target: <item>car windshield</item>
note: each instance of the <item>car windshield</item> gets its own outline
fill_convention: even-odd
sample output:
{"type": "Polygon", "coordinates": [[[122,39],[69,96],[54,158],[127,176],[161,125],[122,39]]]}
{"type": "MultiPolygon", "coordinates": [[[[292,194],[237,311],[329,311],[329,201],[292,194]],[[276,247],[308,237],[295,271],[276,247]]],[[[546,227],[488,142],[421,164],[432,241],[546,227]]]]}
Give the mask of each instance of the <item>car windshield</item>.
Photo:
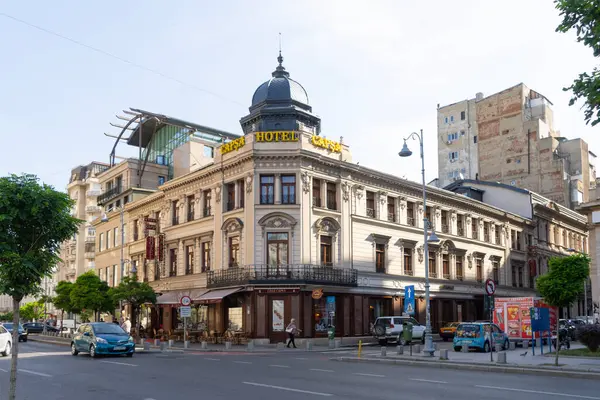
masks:
{"type": "Polygon", "coordinates": [[[451,323],[447,323],[444,327],[446,328],[450,328],[455,327],[460,323],[453,322],[449,322],[451,323]]]}
{"type": "Polygon", "coordinates": [[[115,324],[111,324],[107,323],[105,324],[101,324],[93,325],[93,329],[95,334],[105,334],[124,335],[128,335],[121,327],[115,324]]]}
{"type": "Polygon", "coordinates": [[[457,328],[456,336],[460,338],[461,337],[469,338],[470,337],[472,338],[477,336],[480,330],[480,325],[474,324],[460,324],[457,328]]]}
{"type": "MultiPolygon", "coordinates": [[[[12,330],[13,326],[13,323],[4,323],[3,326],[8,330],[12,330]]],[[[19,325],[19,329],[22,330],[23,330],[23,326],[21,325],[19,325]]]]}

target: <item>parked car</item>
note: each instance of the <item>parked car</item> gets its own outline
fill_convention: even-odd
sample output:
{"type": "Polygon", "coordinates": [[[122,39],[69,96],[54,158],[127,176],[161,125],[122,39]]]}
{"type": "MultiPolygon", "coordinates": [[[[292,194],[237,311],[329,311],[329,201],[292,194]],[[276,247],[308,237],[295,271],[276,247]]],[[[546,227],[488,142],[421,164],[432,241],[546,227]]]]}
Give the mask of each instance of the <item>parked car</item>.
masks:
{"type": "MultiPolygon", "coordinates": [[[[19,324],[18,329],[18,341],[21,342],[27,342],[28,337],[28,333],[21,324],[19,324]]],[[[2,326],[4,326],[8,332],[12,335],[13,331],[13,328],[14,324],[12,323],[6,322],[8,323],[2,323],[2,326]]]]}
{"type": "Polygon", "coordinates": [[[449,339],[453,339],[456,331],[457,326],[461,323],[459,322],[449,322],[451,323],[447,323],[444,327],[440,328],[439,333],[440,337],[445,341],[448,341],[449,339]]]}
{"type": "Polygon", "coordinates": [[[408,344],[402,336],[403,328],[403,322],[410,322],[413,326],[413,330],[412,337],[413,341],[420,341],[424,344],[425,336],[425,326],[422,325],[412,317],[406,317],[390,316],[388,317],[380,317],[376,319],[373,329],[373,335],[378,340],[380,345],[384,346],[387,345],[388,341],[394,341],[400,344],[404,345],[408,344]]]}
{"type": "Polygon", "coordinates": [[[453,341],[453,346],[455,351],[461,351],[464,346],[468,346],[469,349],[475,349],[487,352],[491,351],[493,345],[500,343],[502,344],[502,349],[505,350],[509,348],[509,340],[508,335],[499,328],[496,324],[474,322],[470,323],[462,323],[457,326],[455,335],[453,341]]]}
{"type": "Polygon", "coordinates": [[[12,342],[12,337],[10,333],[7,329],[0,325],[0,354],[3,356],[8,356],[11,354],[12,342]]]}
{"type": "MultiPolygon", "coordinates": [[[[29,333],[42,333],[44,330],[44,323],[38,322],[30,322],[32,323],[27,323],[23,324],[23,326],[28,332],[29,333]]],[[[46,331],[49,332],[61,332],[58,328],[45,324],[46,326],[46,331]]]]}
{"type": "Polygon", "coordinates": [[[135,351],[135,344],[133,338],[118,325],[116,324],[100,322],[82,324],[77,331],[71,342],[71,353],[74,357],[80,352],[88,352],[93,359],[101,355],[125,355],[128,357],[132,357],[135,351]]]}

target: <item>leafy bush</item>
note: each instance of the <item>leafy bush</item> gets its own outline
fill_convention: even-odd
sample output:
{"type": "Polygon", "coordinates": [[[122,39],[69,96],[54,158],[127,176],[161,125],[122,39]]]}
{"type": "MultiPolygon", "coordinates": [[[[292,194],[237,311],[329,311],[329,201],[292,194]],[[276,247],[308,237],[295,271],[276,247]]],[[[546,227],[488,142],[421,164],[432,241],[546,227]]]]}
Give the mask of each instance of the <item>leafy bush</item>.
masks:
{"type": "Polygon", "coordinates": [[[600,347],[600,325],[596,324],[586,324],[578,328],[577,333],[580,342],[584,344],[591,352],[596,352],[600,347]]]}

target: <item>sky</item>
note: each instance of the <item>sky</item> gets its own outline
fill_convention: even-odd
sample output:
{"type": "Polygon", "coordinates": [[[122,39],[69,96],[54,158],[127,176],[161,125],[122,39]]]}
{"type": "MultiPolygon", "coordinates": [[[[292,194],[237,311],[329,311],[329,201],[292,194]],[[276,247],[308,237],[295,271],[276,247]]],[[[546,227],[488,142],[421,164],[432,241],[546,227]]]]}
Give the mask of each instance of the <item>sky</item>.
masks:
{"type": "MultiPolygon", "coordinates": [[[[0,1],[0,122],[0,177],[12,173],[31,173],[60,190],[65,190],[72,168],[93,161],[107,162],[114,140],[103,135],[119,133],[110,123],[118,123],[116,116],[131,107],[167,115],[235,133],[241,133],[239,119],[247,114],[254,91],[275,69],[280,31],[285,66],[293,79],[301,83],[307,91],[313,111],[322,118],[322,134],[330,139],[343,139],[353,153],[353,162],[412,180],[421,181],[419,159],[400,159],[397,154],[402,146],[402,137],[423,128],[427,182],[437,177],[436,107],[473,97],[479,92],[489,95],[522,82],[554,102],[555,128],[568,138],[581,137],[590,144],[590,150],[600,155],[599,128],[586,125],[580,106],[568,107],[569,93],[563,91],[579,73],[592,70],[597,63],[589,49],[576,42],[575,35],[554,32],[561,19],[551,0],[507,0],[500,2],[461,0],[406,1],[307,0],[300,2],[260,0],[217,1],[185,0],[174,2],[143,0],[90,2],[37,0],[16,2],[0,1]]],[[[136,152],[122,144],[116,155],[129,156],[136,152]]],[[[417,151],[417,142],[408,143],[417,151]]]]}

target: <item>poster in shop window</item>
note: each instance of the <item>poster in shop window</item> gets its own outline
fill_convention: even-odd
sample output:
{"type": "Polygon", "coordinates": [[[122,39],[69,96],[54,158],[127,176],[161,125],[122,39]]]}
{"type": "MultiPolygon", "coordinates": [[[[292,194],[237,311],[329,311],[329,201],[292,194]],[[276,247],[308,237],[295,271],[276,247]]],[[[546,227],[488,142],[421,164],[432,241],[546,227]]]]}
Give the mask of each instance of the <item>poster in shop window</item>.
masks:
{"type": "Polygon", "coordinates": [[[284,332],[284,300],[272,300],[272,332],[284,332]]]}

